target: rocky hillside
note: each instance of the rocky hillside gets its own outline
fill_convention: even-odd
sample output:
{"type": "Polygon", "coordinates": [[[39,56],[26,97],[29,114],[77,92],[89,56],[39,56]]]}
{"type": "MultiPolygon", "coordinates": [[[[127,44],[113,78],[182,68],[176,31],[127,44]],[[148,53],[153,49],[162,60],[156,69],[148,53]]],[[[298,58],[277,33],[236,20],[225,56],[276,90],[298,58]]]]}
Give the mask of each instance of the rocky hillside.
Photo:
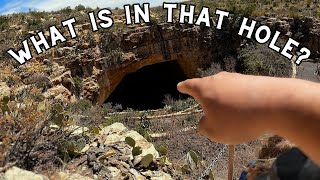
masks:
{"type": "MultiPolygon", "coordinates": [[[[120,11],[115,11],[114,19],[116,24],[111,30],[101,30],[96,33],[91,32],[91,28],[86,18],[86,10],[76,11],[66,9],[54,14],[32,12],[28,14],[20,14],[2,17],[4,23],[8,23],[8,27],[1,32],[1,37],[7,37],[1,41],[4,47],[19,46],[19,40],[32,35],[39,29],[45,29],[49,24],[58,22],[64,18],[74,16],[78,19],[76,30],[80,37],[62,44],[58,47],[35,58],[23,66],[14,67],[11,71],[25,85],[32,84],[40,79],[46,84],[45,97],[55,97],[63,95],[62,99],[71,100],[82,98],[88,99],[94,102],[103,103],[127,74],[135,72],[143,67],[167,61],[177,61],[184,72],[188,77],[196,77],[198,68],[205,68],[214,63],[219,63],[224,70],[235,69],[240,72],[246,71],[241,66],[241,61],[236,61],[232,67],[227,67],[224,59],[231,56],[237,58],[240,53],[239,50],[250,44],[238,35],[241,18],[237,14],[230,17],[228,23],[225,23],[222,30],[188,25],[161,23],[161,13],[154,9],[153,16],[154,20],[150,24],[134,25],[128,27],[124,25],[124,18],[120,11]]],[[[284,17],[266,13],[264,16],[252,17],[262,24],[270,26],[273,31],[278,30],[284,35],[283,40],[292,37],[311,50],[313,58],[319,58],[320,46],[320,21],[313,17],[284,17]]],[[[13,63],[11,58],[3,51],[3,58],[13,63]]],[[[212,23],[216,23],[216,19],[212,19],[212,23]]],[[[60,28],[64,31],[67,29],[60,28]]]]}
{"type": "MultiPolygon", "coordinates": [[[[294,16],[289,13],[275,14],[270,2],[248,13],[252,4],[238,6],[221,30],[178,23],[165,23],[162,8],[152,8],[152,23],[128,26],[124,26],[124,17],[121,10],[114,10],[115,25],[110,30],[103,30],[93,33],[87,18],[87,12],[93,10],[79,6],[74,10],[68,8],[55,12],[33,12],[9,15],[0,17],[0,54],[0,168],[0,176],[11,180],[13,174],[21,174],[22,179],[77,179],[171,179],[197,178],[204,168],[188,164],[187,154],[192,150],[202,155],[200,164],[207,167],[212,155],[220,151],[221,145],[213,143],[195,133],[195,128],[202,111],[193,99],[175,100],[167,98],[164,107],[158,110],[139,111],[130,109],[122,109],[121,105],[108,103],[108,98],[127,75],[134,73],[147,66],[154,66],[167,62],[176,62],[187,78],[210,75],[222,70],[242,73],[275,76],[304,78],[318,82],[319,70],[317,65],[320,57],[320,17],[294,16]],[[238,32],[243,13],[263,24],[267,24],[273,31],[278,30],[283,34],[282,41],[292,37],[312,51],[312,57],[299,67],[294,66],[291,62],[264,46],[239,36],[238,32]],[[47,30],[49,26],[71,17],[77,17],[76,31],[79,37],[64,43],[34,58],[24,65],[19,65],[5,52],[10,47],[19,48],[21,41],[35,34],[39,30],[47,30]],[[258,10],[264,10],[262,14],[257,14],[258,10]],[[134,146],[131,140],[126,137],[134,139],[134,146]]],[[[261,145],[261,140],[237,146],[236,173],[240,172],[242,167],[255,157],[255,152],[261,145]]],[[[228,156],[223,156],[215,171],[215,177],[225,177],[225,166],[228,156]]],[[[222,1],[215,4],[210,1],[190,2],[191,3],[222,8],[232,1],[222,1]]],[[[314,12],[317,8],[317,4],[312,3],[307,12],[314,12]]],[[[65,28],[59,27],[64,34],[69,34],[65,28]]],[[[289,6],[302,6],[298,2],[289,6]]],[[[213,17],[212,24],[217,21],[213,17]]]]}
{"type": "MultiPolygon", "coordinates": [[[[77,139],[77,146],[79,146],[79,152],[73,152],[80,154],[86,154],[70,162],[67,168],[71,171],[57,172],[49,177],[37,174],[20,169],[9,164],[4,169],[0,169],[0,171],[5,173],[1,175],[7,180],[21,179],[30,180],[39,180],[54,179],[58,180],[71,179],[87,180],[94,179],[142,179],[167,180],[172,179],[172,164],[166,160],[161,163],[161,157],[155,147],[139,134],[135,131],[129,130],[122,123],[116,123],[104,128],[91,139],[87,142],[79,142],[83,139],[77,139]],[[125,141],[128,137],[133,139],[135,143],[135,147],[140,147],[142,152],[135,154],[132,147],[127,143],[125,141]],[[144,157],[151,156],[151,160],[144,157]],[[80,172],[82,175],[76,174],[80,172]]],[[[73,137],[75,139],[88,130],[88,128],[77,127],[77,130],[73,132],[73,137]]]]}

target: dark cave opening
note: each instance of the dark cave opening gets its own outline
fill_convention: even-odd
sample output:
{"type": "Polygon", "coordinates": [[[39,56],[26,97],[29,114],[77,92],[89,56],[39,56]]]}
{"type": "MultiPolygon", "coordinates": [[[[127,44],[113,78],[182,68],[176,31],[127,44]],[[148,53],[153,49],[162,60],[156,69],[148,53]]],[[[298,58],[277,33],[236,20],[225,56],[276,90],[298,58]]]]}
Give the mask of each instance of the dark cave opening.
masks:
{"type": "Polygon", "coordinates": [[[166,95],[170,95],[173,99],[184,99],[189,97],[177,91],[176,84],[182,81],[188,78],[187,77],[177,62],[178,61],[169,61],[144,67],[133,73],[126,75],[121,82],[107,99],[105,103],[110,102],[115,105],[116,104],[121,104],[123,109],[131,108],[137,110],[159,109],[164,107],[163,101],[166,95]]]}

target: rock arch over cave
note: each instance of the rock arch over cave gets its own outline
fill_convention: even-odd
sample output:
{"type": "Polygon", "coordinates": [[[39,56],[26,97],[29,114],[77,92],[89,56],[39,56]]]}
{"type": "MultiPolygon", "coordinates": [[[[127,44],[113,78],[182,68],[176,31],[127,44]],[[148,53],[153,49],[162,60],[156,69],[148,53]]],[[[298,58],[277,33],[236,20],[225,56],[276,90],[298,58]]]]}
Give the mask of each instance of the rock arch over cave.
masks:
{"type": "Polygon", "coordinates": [[[187,77],[179,65],[177,61],[167,61],[143,67],[137,71],[126,75],[105,102],[110,102],[113,104],[121,104],[124,109],[128,108],[132,108],[138,110],[156,109],[164,107],[163,102],[165,95],[169,95],[175,99],[187,98],[187,96],[178,92],[176,88],[177,83],[186,79],[187,77]]]}

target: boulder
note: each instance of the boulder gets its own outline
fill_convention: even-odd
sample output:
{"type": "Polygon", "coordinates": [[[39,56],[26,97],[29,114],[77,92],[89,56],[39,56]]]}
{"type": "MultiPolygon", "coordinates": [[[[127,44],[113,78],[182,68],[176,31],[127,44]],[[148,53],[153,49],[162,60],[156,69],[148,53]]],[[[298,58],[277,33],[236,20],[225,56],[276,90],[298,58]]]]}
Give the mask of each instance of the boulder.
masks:
{"type": "Polygon", "coordinates": [[[151,170],[144,172],[140,173],[147,177],[150,177],[151,180],[172,180],[172,177],[168,174],[161,171],[149,171],[151,170]]]}
{"type": "Polygon", "coordinates": [[[65,87],[61,85],[57,85],[59,86],[56,86],[47,90],[48,91],[43,94],[45,98],[50,99],[54,99],[58,100],[62,102],[74,102],[76,99],[74,95],[72,95],[70,91],[65,87]]]}
{"type": "MultiPolygon", "coordinates": [[[[106,136],[104,144],[116,144],[121,142],[125,142],[125,137],[129,137],[133,138],[136,142],[136,146],[140,146],[142,151],[142,154],[134,158],[140,158],[148,154],[152,154],[154,158],[158,158],[159,154],[152,143],[148,142],[144,137],[137,132],[132,130],[128,130],[123,124],[119,123],[115,123],[103,129],[101,132],[102,133],[106,136]]],[[[130,159],[133,159],[133,156],[131,155],[130,159]]]]}
{"type": "Polygon", "coordinates": [[[10,96],[10,87],[8,86],[7,85],[5,82],[0,82],[0,99],[1,99],[5,96],[10,96]]]}
{"type": "Polygon", "coordinates": [[[60,172],[56,175],[55,175],[53,179],[58,180],[93,180],[93,179],[88,177],[82,176],[78,174],[74,174],[62,172],[60,172]]]}
{"type": "Polygon", "coordinates": [[[6,171],[4,176],[6,180],[49,180],[49,178],[45,176],[37,174],[36,174],[32,172],[21,169],[17,167],[13,167],[6,171]]]}
{"type": "Polygon", "coordinates": [[[62,74],[52,79],[51,80],[52,84],[55,85],[62,85],[68,89],[69,91],[73,92],[74,90],[75,85],[71,75],[71,71],[67,71],[62,74]]]}
{"type": "Polygon", "coordinates": [[[69,54],[73,54],[75,52],[75,48],[73,47],[62,47],[64,48],[59,48],[57,49],[57,53],[58,57],[60,57],[65,56],[69,54]]]}

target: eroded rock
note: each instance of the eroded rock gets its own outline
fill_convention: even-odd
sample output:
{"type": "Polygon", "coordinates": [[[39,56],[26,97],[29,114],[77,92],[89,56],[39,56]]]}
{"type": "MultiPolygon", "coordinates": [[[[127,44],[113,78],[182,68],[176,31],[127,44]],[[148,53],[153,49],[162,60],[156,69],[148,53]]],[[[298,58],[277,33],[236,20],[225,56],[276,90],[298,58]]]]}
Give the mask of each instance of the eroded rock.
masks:
{"type": "Polygon", "coordinates": [[[88,177],[82,176],[78,174],[74,174],[62,172],[59,172],[58,174],[54,176],[54,179],[57,180],[93,180],[93,179],[88,177]]]}
{"type": "Polygon", "coordinates": [[[8,86],[7,85],[5,82],[0,82],[0,99],[1,99],[5,96],[10,96],[10,92],[11,88],[8,86]]]}
{"type": "Polygon", "coordinates": [[[28,171],[15,167],[13,167],[6,171],[4,176],[6,180],[49,180],[49,178],[45,176],[41,175],[28,171]]]}

